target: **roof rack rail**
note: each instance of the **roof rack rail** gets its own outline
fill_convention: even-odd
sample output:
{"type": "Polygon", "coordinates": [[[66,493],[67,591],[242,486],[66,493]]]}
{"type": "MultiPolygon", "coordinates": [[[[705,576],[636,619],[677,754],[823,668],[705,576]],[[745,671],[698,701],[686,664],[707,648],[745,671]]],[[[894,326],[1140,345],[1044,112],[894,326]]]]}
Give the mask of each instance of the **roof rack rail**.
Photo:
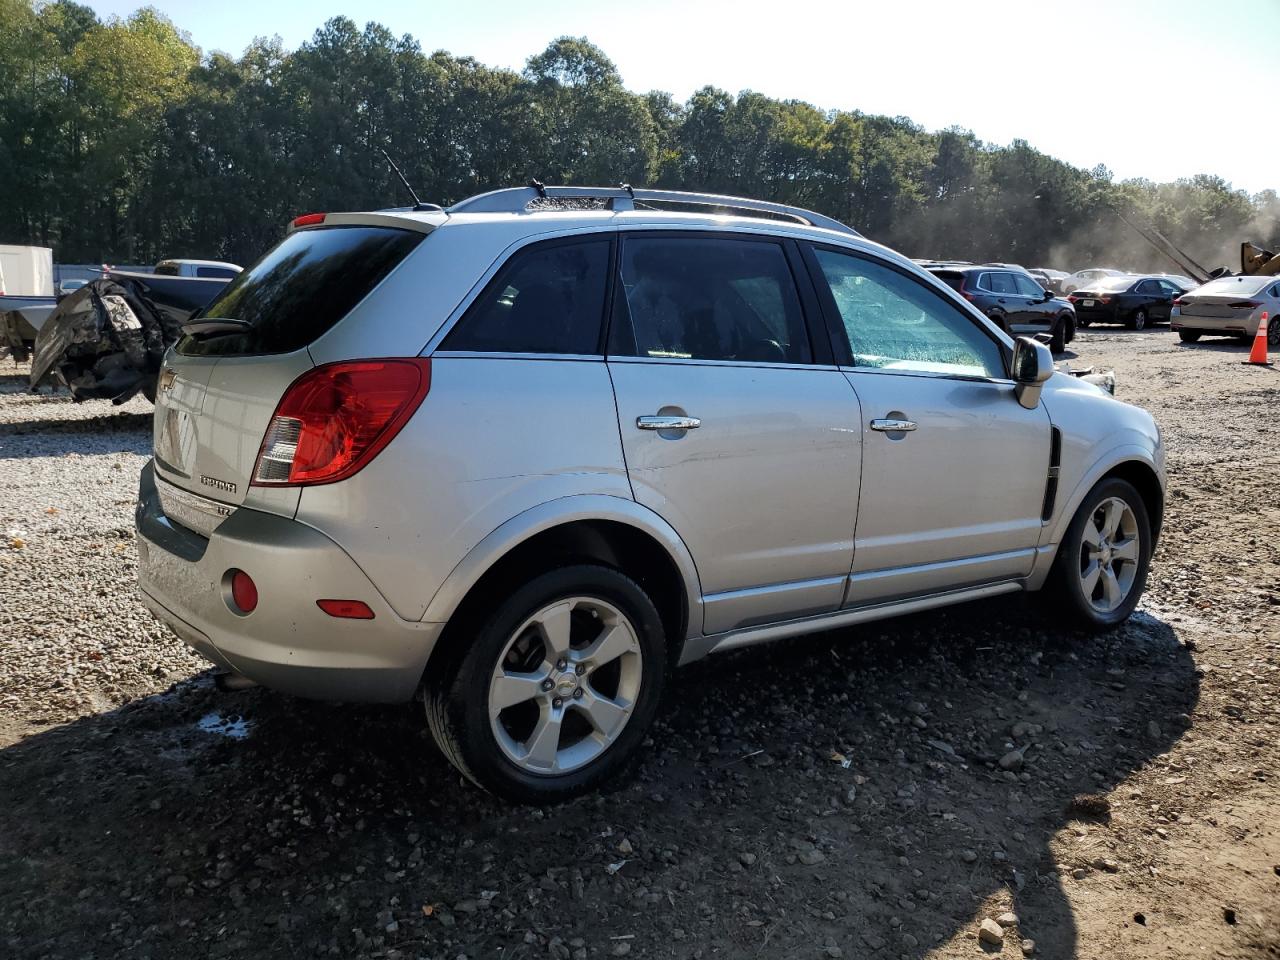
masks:
{"type": "Polygon", "coordinates": [[[833,230],[860,237],[860,233],[842,222],[809,210],[784,204],[725,195],[633,188],[627,185],[611,187],[543,186],[539,185],[495,190],[465,199],[447,208],[447,213],[522,213],[529,209],[531,203],[560,200],[605,200],[613,211],[626,211],[641,208],[646,201],[723,208],[727,210],[770,214],[779,219],[787,219],[810,226],[833,230]]]}

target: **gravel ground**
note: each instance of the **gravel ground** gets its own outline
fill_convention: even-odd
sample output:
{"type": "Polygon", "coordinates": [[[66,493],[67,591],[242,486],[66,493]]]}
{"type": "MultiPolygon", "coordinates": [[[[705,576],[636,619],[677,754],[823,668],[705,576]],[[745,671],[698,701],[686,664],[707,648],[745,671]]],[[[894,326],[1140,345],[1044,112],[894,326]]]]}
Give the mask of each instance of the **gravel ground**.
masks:
{"type": "Polygon", "coordinates": [[[1090,639],[1047,622],[1033,597],[1016,597],[718,656],[681,671],[634,779],[609,792],[546,811],[503,807],[460,781],[430,744],[418,707],[374,708],[311,703],[260,690],[218,694],[199,660],[151,620],[135,596],[131,511],[137,475],[149,447],[149,406],[140,399],[120,408],[23,393],[24,368],[0,369],[0,575],[5,583],[0,642],[0,957],[304,957],[973,957],[1280,957],[1280,673],[1277,423],[1273,415],[1280,370],[1241,367],[1244,348],[1223,341],[1180,347],[1165,328],[1141,333],[1089,329],[1073,345],[1082,362],[1116,368],[1122,396],[1151,408],[1166,431],[1173,490],[1146,600],[1128,626],[1090,639]]]}

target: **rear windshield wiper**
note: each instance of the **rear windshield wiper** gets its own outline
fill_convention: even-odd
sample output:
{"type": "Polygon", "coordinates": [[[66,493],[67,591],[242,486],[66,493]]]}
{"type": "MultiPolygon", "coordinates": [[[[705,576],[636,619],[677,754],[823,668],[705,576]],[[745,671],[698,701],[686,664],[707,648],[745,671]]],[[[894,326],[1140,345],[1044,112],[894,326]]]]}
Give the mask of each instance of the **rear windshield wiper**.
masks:
{"type": "Polygon", "coordinates": [[[249,332],[253,326],[249,321],[237,319],[215,318],[191,320],[181,326],[183,334],[198,339],[206,337],[249,332]]]}

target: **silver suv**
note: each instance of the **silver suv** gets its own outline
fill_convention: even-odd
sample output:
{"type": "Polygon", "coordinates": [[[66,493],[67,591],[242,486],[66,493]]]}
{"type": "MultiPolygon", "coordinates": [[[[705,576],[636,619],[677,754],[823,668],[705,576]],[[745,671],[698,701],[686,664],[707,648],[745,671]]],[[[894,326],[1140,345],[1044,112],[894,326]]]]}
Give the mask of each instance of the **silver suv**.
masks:
{"type": "Polygon", "coordinates": [[[535,187],[497,191],[441,208],[308,215],[188,325],[160,374],[152,460],[143,471],[137,515],[141,591],[150,609],[202,655],[238,677],[306,697],[393,702],[422,695],[432,733],[454,764],[476,783],[512,801],[551,802],[589,789],[625,766],[651,724],[669,669],[721,650],[1017,591],[1046,589],[1085,628],[1112,628],[1136,608],[1160,526],[1165,478],[1161,436],[1150,415],[1054,369],[1042,343],[1010,339],[952,290],[902,256],[810,211],[734,198],[627,189],[535,187]]]}

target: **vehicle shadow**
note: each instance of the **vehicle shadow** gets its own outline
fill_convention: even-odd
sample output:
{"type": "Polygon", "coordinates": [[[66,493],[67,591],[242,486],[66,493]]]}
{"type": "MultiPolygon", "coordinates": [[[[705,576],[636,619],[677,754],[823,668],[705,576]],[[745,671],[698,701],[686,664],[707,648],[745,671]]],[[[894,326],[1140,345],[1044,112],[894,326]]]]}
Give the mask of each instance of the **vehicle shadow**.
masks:
{"type": "MultiPolygon", "coordinates": [[[[0,902],[12,905],[0,922],[0,943],[10,957],[342,956],[597,957],[627,951],[635,957],[782,956],[923,957],[961,931],[974,931],[984,901],[995,896],[1021,917],[1004,954],[1018,957],[1017,936],[1034,937],[1037,957],[1073,958],[1077,936],[1061,875],[1089,862],[1056,863],[1049,842],[1072,819],[1067,807],[1078,794],[1106,794],[1178,739],[1200,690],[1191,658],[1170,625],[1144,614],[1101,639],[1045,627],[1032,601],[996,601],[714,657],[679,672],[635,777],[612,790],[546,810],[507,807],[465,784],[430,744],[417,706],[378,708],[310,703],[259,690],[219,694],[206,679],[29,737],[0,752],[0,902]]],[[[1087,825],[1105,842],[1106,824],[1087,825]]]]}
{"type": "Polygon", "coordinates": [[[0,424],[0,460],[55,456],[59,454],[57,437],[63,437],[73,442],[76,453],[132,452],[149,455],[151,449],[153,414],[119,411],[112,413],[90,416],[43,417],[0,424]]]}

